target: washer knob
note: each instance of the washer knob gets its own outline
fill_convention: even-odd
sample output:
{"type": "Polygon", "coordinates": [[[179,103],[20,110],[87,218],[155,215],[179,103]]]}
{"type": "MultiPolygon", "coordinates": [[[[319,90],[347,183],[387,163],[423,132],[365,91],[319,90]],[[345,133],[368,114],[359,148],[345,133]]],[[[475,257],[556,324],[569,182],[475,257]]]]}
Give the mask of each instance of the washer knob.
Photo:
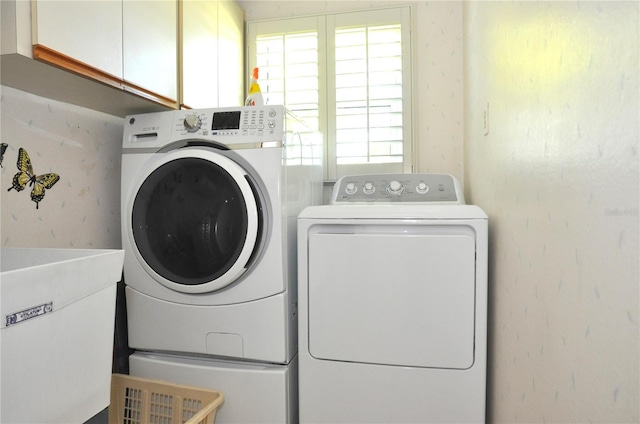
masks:
{"type": "Polygon", "coordinates": [[[429,187],[426,183],[422,182],[421,182],[417,185],[416,190],[416,192],[420,194],[425,194],[429,191],[429,187]]]}
{"type": "Polygon", "coordinates": [[[404,185],[402,184],[398,181],[394,180],[389,183],[386,190],[389,194],[398,196],[402,194],[404,191],[404,185]]]}
{"type": "Polygon", "coordinates": [[[189,132],[195,132],[199,130],[202,124],[201,120],[197,115],[193,114],[194,115],[187,115],[184,119],[183,124],[185,129],[189,132]]]}
{"type": "Polygon", "coordinates": [[[356,193],[357,189],[357,185],[356,187],[355,183],[348,183],[345,188],[345,192],[348,194],[352,194],[356,193]]]}

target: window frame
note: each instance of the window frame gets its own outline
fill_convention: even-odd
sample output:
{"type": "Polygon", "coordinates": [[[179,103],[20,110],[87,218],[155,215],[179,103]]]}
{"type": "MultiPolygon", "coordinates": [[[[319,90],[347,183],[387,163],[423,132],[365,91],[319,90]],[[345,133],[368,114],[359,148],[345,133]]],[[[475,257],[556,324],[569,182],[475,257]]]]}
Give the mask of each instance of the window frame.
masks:
{"type": "Polygon", "coordinates": [[[413,159],[416,155],[414,150],[413,107],[412,93],[413,77],[413,67],[412,10],[410,5],[397,6],[356,11],[350,11],[272,19],[246,21],[246,32],[247,73],[256,66],[257,58],[256,40],[259,35],[317,31],[318,37],[318,121],[319,131],[323,133],[325,141],[323,159],[325,180],[333,181],[345,175],[384,173],[411,173],[413,168],[413,159]],[[402,105],[403,157],[402,162],[392,163],[375,163],[338,165],[336,158],[336,135],[335,32],[336,28],[375,26],[401,22],[402,52],[402,105]]]}

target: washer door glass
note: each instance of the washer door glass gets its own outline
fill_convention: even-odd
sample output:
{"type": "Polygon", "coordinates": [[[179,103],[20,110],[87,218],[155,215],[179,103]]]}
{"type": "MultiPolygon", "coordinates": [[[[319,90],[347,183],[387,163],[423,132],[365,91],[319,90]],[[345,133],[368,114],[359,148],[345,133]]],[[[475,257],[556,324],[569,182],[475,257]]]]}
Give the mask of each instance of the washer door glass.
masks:
{"type": "Polygon", "coordinates": [[[183,292],[209,292],[230,284],[244,272],[255,246],[259,231],[257,198],[239,166],[228,159],[216,154],[197,157],[182,154],[177,158],[164,162],[148,174],[138,189],[131,211],[131,225],[136,247],[145,267],[164,285],[183,292]]]}

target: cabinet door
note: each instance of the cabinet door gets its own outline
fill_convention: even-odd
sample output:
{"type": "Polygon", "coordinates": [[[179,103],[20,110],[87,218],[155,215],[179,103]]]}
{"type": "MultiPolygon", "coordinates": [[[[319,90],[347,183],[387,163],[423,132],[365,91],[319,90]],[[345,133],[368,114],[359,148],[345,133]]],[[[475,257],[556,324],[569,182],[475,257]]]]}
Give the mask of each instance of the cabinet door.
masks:
{"type": "Polygon", "coordinates": [[[123,40],[124,80],[128,83],[162,96],[177,103],[178,95],[177,52],[178,40],[177,33],[178,6],[176,0],[159,0],[151,1],[125,0],[122,5],[123,9],[123,40]]]}
{"type": "Polygon", "coordinates": [[[242,105],[246,96],[244,86],[244,11],[235,1],[222,0],[218,2],[218,27],[219,93],[219,107],[242,105]]]}
{"type": "Polygon", "coordinates": [[[32,16],[33,34],[33,44],[43,46],[118,78],[122,80],[122,6],[120,2],[99,0],[84,0],[64,1],[38,0],[34,5],[32,16]]]}
{"type": "Polygon", "coordinates": [[[244,63],[243,58],[244,38],[243,34],[244,20],[244,11],[235,1],[225,0],[204,2],[198,1],[182,1],[182,95],[181,104],[193,108],[236,106],[244,104],[244,63]]]}
{"type": "Polygon", "coordinates": [[[218,22],[218,1],[182,1],[182,95],[181,104],[193,108],[219,107],[218,100],[218,40],[217,36],[218,22]]]}

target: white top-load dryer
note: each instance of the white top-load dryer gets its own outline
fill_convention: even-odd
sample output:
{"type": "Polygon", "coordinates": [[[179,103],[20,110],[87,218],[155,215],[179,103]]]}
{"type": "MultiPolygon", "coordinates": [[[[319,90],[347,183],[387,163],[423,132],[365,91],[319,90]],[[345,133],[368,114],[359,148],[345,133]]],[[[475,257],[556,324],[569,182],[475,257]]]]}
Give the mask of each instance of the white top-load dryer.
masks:
{"type": "Polygon", "coordinates": [[[300,419],[302,423],[404,423],[485,422],[486,373],[488,217],[479,207],[465,204],[460,184],[453,176],[428,174],[345,176],[336,183],[330,205],[308,207],[298,216],[299,300],[299,385],[300,419]]]}

